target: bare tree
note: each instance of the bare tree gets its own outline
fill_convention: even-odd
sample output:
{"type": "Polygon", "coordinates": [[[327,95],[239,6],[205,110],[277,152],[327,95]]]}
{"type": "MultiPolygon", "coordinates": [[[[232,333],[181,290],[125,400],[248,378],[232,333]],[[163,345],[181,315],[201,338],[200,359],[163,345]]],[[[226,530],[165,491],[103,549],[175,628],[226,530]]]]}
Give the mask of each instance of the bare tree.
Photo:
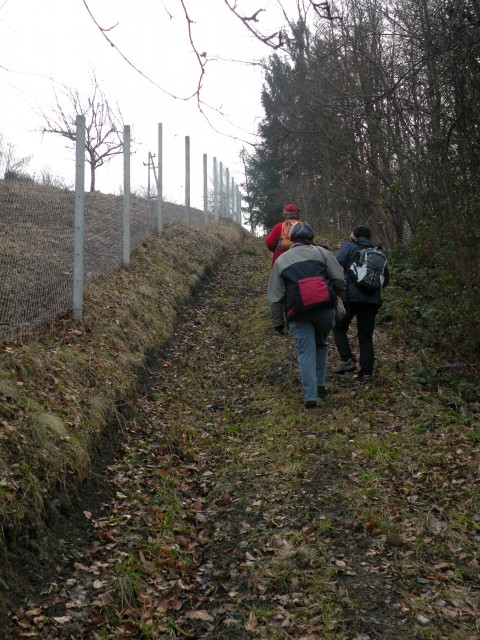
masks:
{"type": "Polygon", "coordinates": [[[55,106],[51,115],[42,112],[41,115],[45,123],[41,133],[53,133],[61,136],[70,141],[69,147],[73,147],[76,140],[76,115],[85,115],[85,157],[90,166],[90,192],[95,191],[95,182],[96,170],[117,155],[123,154],[123,133],[124,125],[122,116],[118,106],[112,107],[109,101],[99,86],[94,72],[91,73],[92,88],[90,97],[83,99],[77,90],[63,85],[60,95],[55,91],[55,106]]]}

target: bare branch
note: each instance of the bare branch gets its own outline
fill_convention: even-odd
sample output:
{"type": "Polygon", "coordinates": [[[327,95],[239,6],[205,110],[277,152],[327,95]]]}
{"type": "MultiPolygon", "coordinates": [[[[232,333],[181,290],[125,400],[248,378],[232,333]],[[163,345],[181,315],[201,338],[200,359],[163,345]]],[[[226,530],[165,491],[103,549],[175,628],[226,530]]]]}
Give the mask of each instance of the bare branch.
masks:
{"type": "MultiPolygon", "coordinates": [[[[201,98],[201,93],[205,76],[207,63],[211,60],[206,51],[199,52],[194,41],[192,25],[195,24],[190,15],[185,0],[179,0],[187,23],[189,41],[197,60],[200,71],[195,91],[185,97],[177,96],[166,90],[143,72],[120,50],[109,36],[108,32],[112,31],[117,25],[106,28],[100,25],[89,8],[87,0],[82,1],[91,19],[111,47],[115,48],[125,62],[140,75],[165,94],[175,99],[186,101],[196,98],[197,106],[200,112],[213,130],[221,135],[232,136],[221,132],[214,126],[206,112],[207,109],[226,119],[226,114],[221,110],[205,103],[201,98]]],[[[223,0],[230,10],[257,39],[271,49],[276,50],[284,46],[284,35],[281,30],[268,34],[264,34],[253,25],[259,22],[259,16],[266,9],[259,9],[249,16],[241,14],[237,9],[236,1],[223,0]]],[[[170,19],[174,18],[167,10],[162,0],[162,4],[170,19]]],[[[252,144],[245,140],[241,140],[247,144],[252,144]]]]}
{"type": "Polygon", "coordinates": [[[283,40],[281,31],[275,32],[268,36],[263,34],[255,27],[250,24],[253,22],[258,22],[258,17],[261,12],[265,11],[264,9],[260,9],[251,16],[250,17],[242,15],[237,11],[237,6],[236,2],[231,2],[228,0],[224,0],[225,3],[230,10],[260,42],[275,50],[281,48],[283,45],[283,40]],[[274,42],[275,39],[279,39],[277,43],[274,42]]]}
{"type": "Polygon", "coordinates": [[[200,67],[200,75],[198,81],[197,88],[195,94],[197,98],[197,104],[201,112],[202,112],[200,97],[200,93],[202,85],[202,81],[205,74],[205,67],[208,60],[206,52],[199,54],[194,43],[192,34],[192,30],[191,26],[193,22],[190,17],[185,5],[184,0],[180,0],[181,5],[182,5],[187,23],[188,29],[188,34],[189,40],[197,59],[198,63],[200,67]]]}
{"type": "Polygon", "coordinates": [[[341,21],[343,19],[339,16],[332,15],[330,6],[329,2],[316,3],[312,0],[311,3],[312,6],[319,17],[332,21],[336,19],[341,21]],[[325,14],[320,13],[320,9],[323,9],[325,12],[325,14]]]}
{"type": "Polygon", "coordinates": [[[92,93],[84,103],[78,91],[63,85],[62,96],[55,92],[55,106],[52,114],[40,113],[45,123],[41,133],[52,133],[65,138],[71,143],[76,142],[76,115],[85,115],[85,157],[90,166],[91,183],[90,190],[95,191],[95,177],[96,169],[104,164],[113,157],[123,152],[123,131],[124,127],[123,118],[118,107],[113,108],[99,86],[94,71],[91,75],[92,85],[92,93]]]}
{"type": "Polygon", "coordinates": [[[101,27],[93,15],[86,1],[87,0],[83,0],[83,3],[92,20],[102,34],[110,45],[112,47],[116,50],[125,62],[141,76],[165,94],[175,99],[178,99],[186,102],[196,95],[196,92],[186,97],[181,97],[171,93],[162,87],[133,64],[129,59],[116,45],[107,35],[107,31],[110,31],[113,27],[106,29],[101,27]]]}
{"type": "Polygon", "coordinates": [[[258,15],[262,12],[266,10],[264,9],[259,9],[250,17],[244,17],[243,20],[246,21],[251,21],[258,22],[258,15]]]}

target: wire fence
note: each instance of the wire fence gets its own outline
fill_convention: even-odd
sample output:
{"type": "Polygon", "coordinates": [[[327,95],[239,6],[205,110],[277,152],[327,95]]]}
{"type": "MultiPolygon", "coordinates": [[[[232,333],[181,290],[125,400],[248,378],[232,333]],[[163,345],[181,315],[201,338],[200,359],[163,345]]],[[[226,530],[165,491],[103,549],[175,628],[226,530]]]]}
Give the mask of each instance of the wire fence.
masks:
{"type": "MultiPolygon", "coordinates": [[[[72,312],[75,282],[74,245],[77,231],[76,192],[63,188],[37,184],[32,179],[0,180],[0,340],[5,343],[17,341],[60,315],[72,312]]],[[[213,195],[205,193],[204,211],[189,206],[163,202],[161,185],[161,167],[157,166],[156,184],[161,186],[154,198],[141,197],[125,192],[121,196],[84,192],[82,240],[82,286],[95,279],[113,272],[125,263],[125,203],[128,202],[128,255],[159,230],[159,209],[164,220],[178,220],[188,223],[207,223],[223,217],[233,218],[241,223],[239,190],[229,184],[229,195],[225,193],[223,175],[214,177],[214,183],[220,186],[213,195]]]]}

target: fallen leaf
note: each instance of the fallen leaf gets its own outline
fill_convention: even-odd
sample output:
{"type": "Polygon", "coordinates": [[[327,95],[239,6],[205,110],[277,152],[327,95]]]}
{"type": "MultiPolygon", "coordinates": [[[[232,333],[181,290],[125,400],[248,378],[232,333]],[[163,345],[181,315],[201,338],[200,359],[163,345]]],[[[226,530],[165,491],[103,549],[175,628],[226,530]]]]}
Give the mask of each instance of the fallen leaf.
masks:
{"type": "Polygon", "coordinates": [[[258,625],[258,622],[254,612],[250,612],[247,623],[246,622],[245,629],[248,631],[254,631],[258,625]]]}
{"type": "Polygon", "coordinates": [[[61,624],[65,624],[71,621],[72,618],[68,616],[61,616],[59,617],[53,617],[53,620],[58,623],[61,624]]]}
{"type": "Polygon", "coordinates": [[[191,619],[208,621],[212,621],[215,619],[214,618],[208,611],[204,610],[199,610],[197,611],[191,610],[187,612],[186,611],[185,617],[191,619]]]}
{"type": "Polygon", "coordinates": [[[99,589],[105,586],[106,582],[102,580],[96,580],[93,582],[93,586],[95,589],[99,589]]]}
{"type": "Polygon", "coordinates": [[[113,603],[113,599],[109,592],[105,592],[104,593],[98,596],[98,598],[102,604],[103,606],[107,606],[113,603]]]}

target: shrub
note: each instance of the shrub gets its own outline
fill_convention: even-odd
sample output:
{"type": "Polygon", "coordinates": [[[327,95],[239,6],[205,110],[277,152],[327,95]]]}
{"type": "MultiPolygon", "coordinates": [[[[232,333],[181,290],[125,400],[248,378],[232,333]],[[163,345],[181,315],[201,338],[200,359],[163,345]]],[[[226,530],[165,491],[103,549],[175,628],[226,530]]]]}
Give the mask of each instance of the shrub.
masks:
{"type": "Polygon", "coordinates": [[[398,332],[403,333],[406,339],[419,347],[432,349],[442,358],[462,359],[475,365],[480,359],[480,286],[468,286],[457,278],[454,269],[440,264],[421,265],[415,262],[410,262],[408,253],[397,252],[390,260],[391,284],[384,297],[385,305],[382,312],[392,318],[392,323],[398,332]]]}
{"type": "Polygon", "coordinates": [[[18,181],[26,182],[30,183],[34,183],[35,181],[33,177],[26,173],[14,170],[6,170],[4,177],[5,180],[18,181]]]}

